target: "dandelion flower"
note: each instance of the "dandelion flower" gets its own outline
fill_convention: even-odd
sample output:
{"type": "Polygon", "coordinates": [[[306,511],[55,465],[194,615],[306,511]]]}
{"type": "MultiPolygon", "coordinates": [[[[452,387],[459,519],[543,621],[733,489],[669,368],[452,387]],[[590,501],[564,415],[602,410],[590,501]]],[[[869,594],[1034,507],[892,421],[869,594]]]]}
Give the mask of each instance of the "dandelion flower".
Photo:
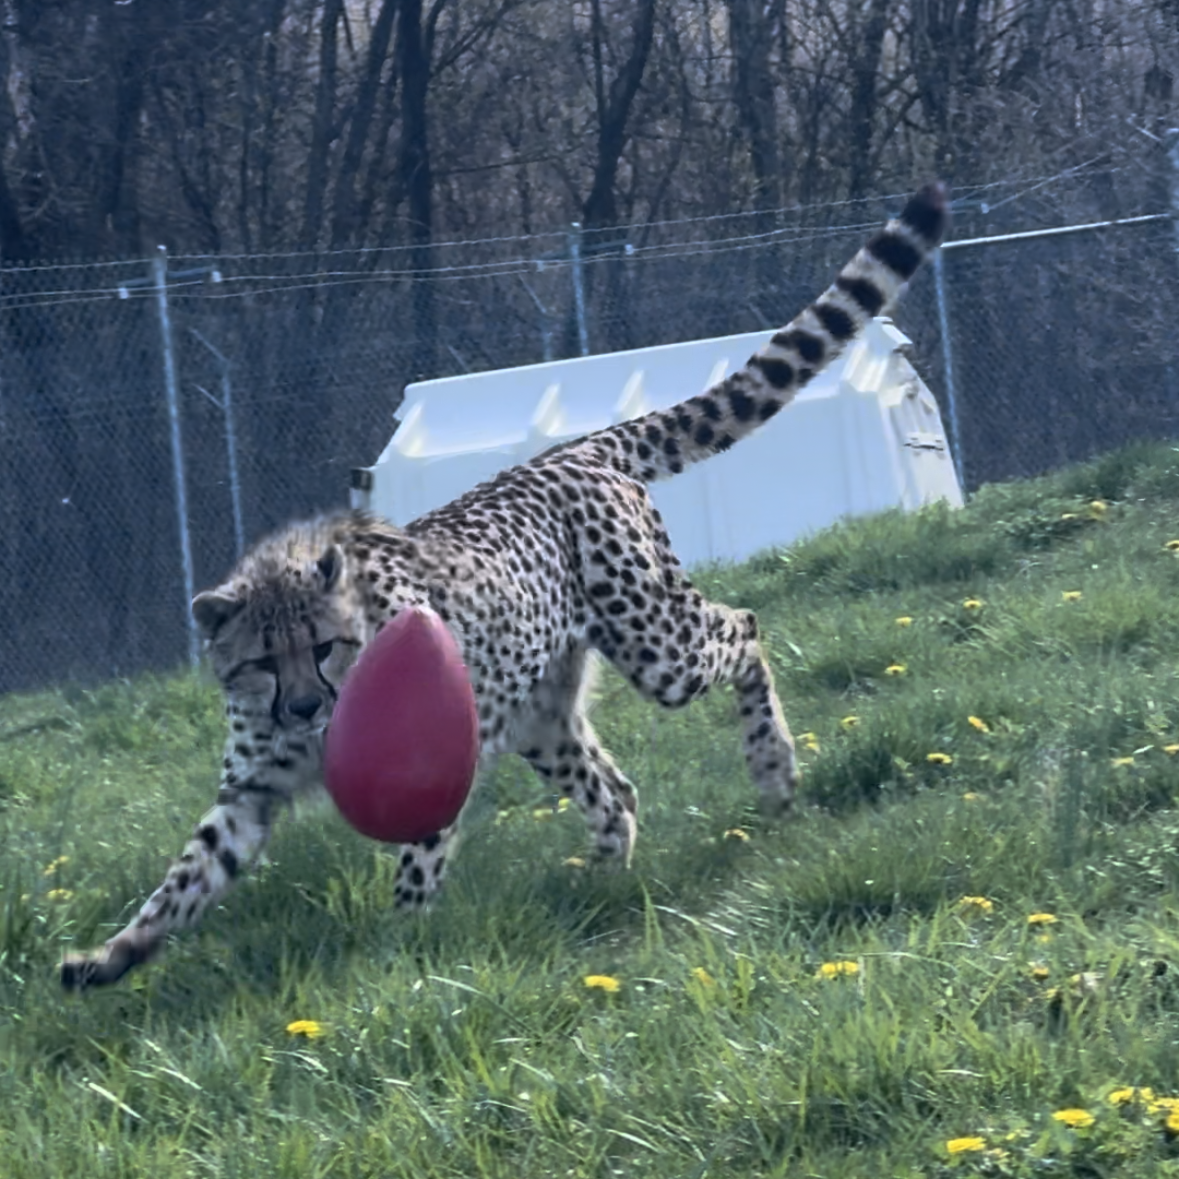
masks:
{"type": "Polygon", "coordinates": [[[992,913],[994,906],[993,901],[983,896],[962,896],[958,902],[959,907],[966,910],[976,910],[983,913],[992,913]]]}
{"type": "Polygon", "coordinates": [[[1164,1130],[1170,1135],[1174,1135],[1179,1134],[1179,1110],[1173,1110],[1168,1113],[1164,1123],[1164,1130]]]}
{"type": "Polygon", "coordinates": [[[972,611],[976,611],[981,610],[984,604],[982,600],[977,598],[967,598],[962,603],[963,610],[972,611]]]}
{"type": "Polygon", "coordinates": [[[1166,542],[1164,546],[1167,550],[1174,552],[1179,550],[1179,539],[1173,539],[1166,542]]]}
{"type": "Polygon", "coordinates": [[[1126,756],[1111,758],[1111,765],[1114,767],[1123,767],[1135,765],[1135,758],[1131,755],[1126,756]]]}
{"type": "Polygon", "coordinates": [[[1041,927],[1055,924],[1059,921],[1055,915],[1047,912],[1038,912],[1028,915],[1027,920],[1027,925],[1041,927]]]}
{"type": "Polygon", "coordinates": [[[1070,520],[1077,519],[1077,513],[1071,512],[1063,512],[1060,517],[1061,520],[1070,520]]]}
{"type": "Polygon", "coordinates": [[[551,806],[535,807],[532,812],[533,818],[537,821],[545,821],[553,818],[556,812],[551,806]]]}
{"type": "Polygon", "coordinates": [[[976,792],[967,792],[962,795],[963,800],[971,803],[980,801],[981,795],[976,792]]]}
{"type": "Polygon", "coordinates": [[[983,733],[987,733],[991,732],[990,726],[983,720],[979,717],[971,714],[967,719],[969,724],[978,731],[983,733]]]}
{"type": "Polygon", "coordinates": [[[895,625],[903,628],[912,626],[914,619],[910,616],[900,616],[895,619],[895,625]]]}
{"type": "Polygon", "coordinates": [[[69,862],[70,857],[66,855],[60,855],[43,869],[43,877],[50,877],[55,875],[60,868],[69,862]]]}
{"type": "Polygon", "coordinates": [[[1049,968],[1045,965],[1037,963],[1032,965],[1029,971],[1030,977],[1037,981],[1045,981],[1050,975],[1049,968]]]}
{"type": "Polygon", "coordinates": [[[616,993],[620,990],[621,984],[617,978],[607,975],[586,975],[583,980],[585,987],[592,989],[599,989],[611,994],[616,993]]]}
{"type": "Polygon", "coordinates": [[[1165,1113],[1172,1115],[1179,1111],[1179,1097],[1157,1097],[1152,1093],[1147,1103],[1149,1112],[1155,1115],[1165,1113]]]}
{"type": "Polygon", "coordinates": [[[937,751],[926,754],[926,761],[932,764],[943,765],[947,766],[953,763],[953,757],[948,753],[937,751]]]}
{"type": "Polygon", "coordinates": [[[899,663],[894,663],[886,667],[884,674],[890,676],[897,676],[904,675],[907,670],[907,665],[899,663]]]}
{"type": "Polygon", "coordinates": [[[750,835],[743,829],[739,827],[734,827],[724,831],[723,838],[728,839],[735,839],[744,842],[750,841],[750,835]]]}
{"type": "Polygon", "coordinates": [[[706,987],[712,987],[716,985],[715,980],[707,970],[703,967],[696,967],[691,972],[694,978],[706,987]]]}
{"type": "Polygon", "coordinates": [[[821,749],[817,736],[814,732],[807,732],[799,735],[798,739],[804,749],[813,752],[817,752],[821,749]]]}
{"type": "Polygon", "coordinates": [[[985,1149],[985,1138],[975,1136],[952,1138],[945,1143],[946,1149],[950,1154],[958,1154],[972,1152],[979,1152],[985,1149]]]}
{"type": "Polygon", "coordinates": [[[51,890],[46,894],[48,900],[55,902],[65,902],[73,898],[74,894],[73,890],[64,888],[56,888],[51,890]]]}
{"type": "Polygon", "coordinates": [[[1135,1099],[1136,1091],[1134,1087],[1121,1087],[1110,1092],[1107,1096],[1109,1103],[1115,1106],[1121,1106],[1130,1103],[1135,1099]]]}
{"type": "Polygon", "coordinates": [[[563,861],[564,865],[576,868],[583,868],[586,866],[586,862],[582,857],[572,856],[567,858],[563,861]]]}
{"type": "Polygon", "coordinates": [[[1062,591],[1062,600],[1066,602],[1072,602],[1080,600],[1083,595],[1081,590],[1070,590],[1068,591],[1062,591]]]}
{"type": "Polygon", "coordinates": [[[1105,515],[1108,510],[1108,505],[1105,501],[1098,499],[1089,502],[1088,508],[1090,515],[1095,518],[1099,518],[1105,515]]]}
{"type": "Polygon", "coordinates": [[[848,729],[855,727],[860,724],[860,717],[855,715],[844,716],[840,723],[843,728],[848,729]]]}
{"type": "Polygon", "coordinates": [[[314,1039],[322,1037],[325,1033],[324,1026],[317,1021],[304,1019],[291,1022],[286,1027],[286,1032],[293,1036],[301,1036],[308,1039],[314,1039]]]}
{"type": "Polygon", "coordinates": [[[1179,752],[1179,743],[1172,744],[1169,744],[1163,747],[1163,751],[1169,755],[1173,756],[1179,752]]]}
{"type": "Polygon", "coordinates": [[[1075,1108],[1070,1108],[1057,1111],[1052,1114],[1053,1119],[1071,1128],[1083,1128],[1093,1125],[1095,1121],[1095,1116],[1085,1109],[1075,1108]]]}
{"type": "Polygon", "coordinates": [[[823,962],[816,974],[817,978],[832,979],[842,976],[853,976],[859,973],[860,969],[858,962],[850,960],[823,962]]]}

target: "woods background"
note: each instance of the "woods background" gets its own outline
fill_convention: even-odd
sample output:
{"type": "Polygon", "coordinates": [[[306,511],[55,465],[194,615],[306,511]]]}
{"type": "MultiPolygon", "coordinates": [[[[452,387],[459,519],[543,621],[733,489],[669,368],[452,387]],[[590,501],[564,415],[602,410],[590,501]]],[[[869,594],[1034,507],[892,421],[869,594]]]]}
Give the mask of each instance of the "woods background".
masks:
{"type": "MultiPolygon", "coordinates": [[[[955,185],[956,236],[981,236],[1173,210],[1174,79],[1179,59],[1179,4],[1041,0],[168,0],[5,0],[0,12],[0,690],[167,667],[186,647],[157,309],[146,281],[157,245],[167,246],[197,586],[213,583],[234,559],[220,389],[232,381],[248,538],[295,515],[343,504],[349,467],[372,461],[389,436],[402,387],[412,379],[570,355],[615,349],[777,325],[817,291],[850,248],[920,180],[939,174],[955,185]],[[579,325],[570,271],[574,248],[584,257],[587,314],[579,325]]],[[[1178,433],[1173,309],[1179,290],[1175,225],[1163,219],[1140,227],[946,255],[969,483],[1033,473],[1127,438],[1178,433]]],[[[927,377],[940,393],[942,355],[930,283],[923,277],[902,315],[927,377]]]]}

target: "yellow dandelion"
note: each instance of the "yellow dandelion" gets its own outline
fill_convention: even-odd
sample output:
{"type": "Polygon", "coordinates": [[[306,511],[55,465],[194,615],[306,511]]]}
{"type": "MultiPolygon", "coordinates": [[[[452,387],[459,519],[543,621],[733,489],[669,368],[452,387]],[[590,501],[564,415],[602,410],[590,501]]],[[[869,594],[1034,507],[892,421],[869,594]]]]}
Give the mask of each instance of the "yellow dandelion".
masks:
{"type": "Polygon", "coordinates": [[[566,858],[563,862],[565,866],[576,868],[583,868],[586,866],[586,862],[582,857],[574,856],[566,858]]]}
{"type": "Polygon", "coordinates": [[[546,807],[538,807],[533,809],[532,814],[533,818],[537,821],[544,821],[552,818],[555,813],[552,806],[546,807]]]}
{"type": "Polygon", "coordinates": [[[813,752],[819,752],[820,746],[817,736],[814,732],[807,732],[799,735],[798,739],[804,749],[813,752]]]}
{"type": "Polygon", "coordinates": [[[740,827],[736,827],[725,830],[723,834],[723,839],[735,839],[744,842],[750,841],[750,834],[740,827]]]}
{"type": "Polygon", "coordinates": [[[969,724],[978,731],[984,733],[991,733],[990,727],[984,720],[979,717],[971,714],[967,719],[969,724]]]}
{"type": "Polygon", "coordinates": [[[895,625],[902,628],[909,627],[913,624],[914,619],[910,616],[900,616],[895,619],[895,625]]]}
{"type": "Polygon", "coordinates": [[[1169,744],[1163,747],[1163,751],[1169,755],[1173,756],[1179,752],[1179,743],[1172,743],[1174,744],[1169,744]]]}
{"type": "Polygon", "coordinates": [[[585,987],[592,989],[598,989],[611,994],[616,993],[620,990],[621,984],[617,978],[607,975],[586,975],[583,980],[585,987]]]}
{"type": "Polygon", "coordinates": [[[948,1153],[955,1154],[974,1152],[982,1152],[985,1148],[985,1139],[977,1136],[968,1136],[948,1140],[945,1145],[948,1153]]]}
{"type": "Polygon", "coordinates": [[[1068,591],[1062,591],[1062,600],[1066,602],[1072,602],[1080,600],[1083,595],[1081,590],[1070,590],[1068,591]]]}
{"type": "Polygon", "coordinates": [[[1147,1103],[1149,1112],[1156,1115],[1165,1113],[1169,1115],[1179,1112],[1179,1097],[1155,1097],[1152,1092],[1150,1099],[1147,1103]]]}
{"type": "Polygon", "coordinates": [[[968,911],[975,910],[984,913],[991,913],[994,908],[994,902],[988,898],[981,896],[970,896],[962,896],[958,902],[958,906],[963,909],[968,911]]]}
{"type": "Polygon", "coordinates": [[[859,725],[860,723],[860,717],[855,715],[844,716],[840,723],[843,728],[850,729],[859,725]]]}
{"type": "Polygon", "coordinates": [[[569,809],[572,802],[571,798],[567,796],[562,796],[558,802],[557,807],[558,813],[562,813],[569,809]]]}
{"type": "Polygon", "coordinates": [[[1174,552],[1179,550],[1179,539],[1173,539],[1166,542],[1164,546],[1167,550],[1174,552]]]}
{"type": "Polygon", "coordinates": [[[1058,919],[1054,914],[1046,912],[1036,912],[1029,915],[1026,920],[1029,926],[1042,927],[1058,923],[1058,919]]]}
{"type": "Polygon", "coordinates": [[[982,600],[974,597],[963,600],[962,605],[963,609],[970,611],[977,611],[982,609],[984,604],[982,600]]]}
{"type": "Polygon", "coordinates": [[[700,983],[707,987],[712,987],[716,985],[715,980],[707,970],[703,967],[696,967],[691,972],[692,976],[697,979],[700,983]]]}
{"type": "Polygon", "coordinates": [[[1031,978],[1037,981],[1045,981],[1050,975],[1050,969],[1045,965],[1037,963],[1032,965],[1029,970],[1029,974],[1031,978]]]}
{"type": "Polygon", "coordinates": [[[1070,520],[1077,519],[1077,513],[1071,512],[1065,512],[1061,514],[1061,520],[1070,520]]]}
{"type": "Polygon", "coordinates": [[[69,855],[61,855],[47,865],[43,872],[43,877],[50,877],[56,874],[58,870],[70,861],[69,855]]]}
{"type": "Polygon", "coordinates": [[[894,663],[885,668],[884,674],[890,676],[897,676],[904,675],[907,670],[907,665],[899,663],[894,663]]]}
{"type": "Polygon", "coordinates": [[[937,751],[926,754],[926,761],[932,764],[943,765],[947,766],[952,764],[953,760],[952,756],[948,753],[937,751]]]}
{"type": "Polygon", "coordinates": [[[1053,1112],[1053,1119],[1071,1128],[1083,1128],[1093,1125],[1096,1119],[1088,1110],[1077,1108],[1068,1108],[1053,1112]]]}
{"type": "Polygon", "coordinates": [[[55,902],[65,902],[73,898],[74,894],[73,890],[64,888],[56,888],[48,891],[46,895],[48,900],[55,902]]]}
{"type": "Polygon", "coordinates": [[[980,801],[981,795],[976,792],[967,792],[962,795],[963,800],[971,803],[980,801]]]}
{"type": "Polygon", "coordinates": [[[1112,1091],[1106,1096],[1109,1103],[1115,1106],[1121,1106],[1130,1103],[1135,1099],[1136,1091],[1134,1087],[1122,1087],[1112,1091]]]}
{"type": "Polygon", "coordinates": [[[1099,499],[1095,499],[1088,504],[1088,510],[1091,516],[1095,518],[1099,518],[1105,515],[1108,510],[1108,504],[1104,501],[1099,499]]]}
{"type": "Polygon", "coordinates": [[[1173,1110],[1168,1113],[1164,1123],[1164,1130],[1170,1135],[1175,1135],[1179,1134],[1179,1110],[1173,1110]]]}
{"type": "Polygon", "coordinates": [[[292,1036],[301,1036],[308,1039],[316,1039],[322,1037],[325,1033],[325,1029],[322,1024],[314,1020],[301,1019],[293,1021],[286,1026],[286,1032],[292,1036]]]}
{"type": "Polygon", "coordinates": [[[860,967],[858,962],[850,960],[823,962],[816,974],[817,978],[832,979],[843,976],[853,976],[859,973],[860,967]]]}
{"type": "Polygon", "coordinates": [[[1135,758],[1131,755],[1126,756],[1111,758],[1111,765],[1115,767],[1123,767],[1135,765],[1135,758]]]}

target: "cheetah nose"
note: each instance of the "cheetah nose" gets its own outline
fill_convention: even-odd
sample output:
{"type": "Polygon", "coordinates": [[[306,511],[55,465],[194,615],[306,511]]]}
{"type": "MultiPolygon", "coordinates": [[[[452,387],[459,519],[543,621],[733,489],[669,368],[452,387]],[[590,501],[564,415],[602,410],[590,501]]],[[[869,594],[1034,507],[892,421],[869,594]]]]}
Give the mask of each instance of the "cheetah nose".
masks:
{"type": "Polygon", "coordinates": [[[286,709],[292,714],[306,721],[310,721],[320,709],[322,700],[319,695],[311,693],[289,701],[286,709]]]}

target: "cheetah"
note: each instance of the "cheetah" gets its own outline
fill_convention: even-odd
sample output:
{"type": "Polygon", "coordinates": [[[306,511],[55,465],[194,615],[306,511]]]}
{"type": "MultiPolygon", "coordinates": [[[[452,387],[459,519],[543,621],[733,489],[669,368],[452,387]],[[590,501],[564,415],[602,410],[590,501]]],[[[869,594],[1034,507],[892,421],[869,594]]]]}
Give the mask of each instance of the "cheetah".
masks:
{"type": "MultiPolygon", "coordinates": [[[[64,957],[59,978],[69,990],[111,984],[158,953],[171,933],[191,928],[261,856],[279,811],[322,786],[322,746],[340,685],[357,656],[383,625],[408,605],[432,608],[449,627],[461,650],[477,701],[481,767],[505,752],[518,752],[542,779],[581,810],[599,858],[628,864],[636,841],[637,791],[598,742],[584,702],[590,659],[601,657],[618,669],[642,695],[672,709],[685,705],[719,683],[735,687],[747,766],[766,812],[777,815],[789,808],[799,777],[794,749],[752,613],[705,600],[681,568],[645,486],[732,446],[780,411],[873,317],[888,309],[944,232],[949,214],[945,187],[931,183],[864,246],[823,294],[736,372],[680,405],[601,430],[514,467],[401,529],[356,511],[294,524],[249,550],[223,584],[195,597],[191,609],[227,703],[228,730],[216,802],[131,923],[95,951],[64,957]]],[[[400,849],[395,898],[399,907],[422,908],[440,888],[454,828],[400,849]]]]}

